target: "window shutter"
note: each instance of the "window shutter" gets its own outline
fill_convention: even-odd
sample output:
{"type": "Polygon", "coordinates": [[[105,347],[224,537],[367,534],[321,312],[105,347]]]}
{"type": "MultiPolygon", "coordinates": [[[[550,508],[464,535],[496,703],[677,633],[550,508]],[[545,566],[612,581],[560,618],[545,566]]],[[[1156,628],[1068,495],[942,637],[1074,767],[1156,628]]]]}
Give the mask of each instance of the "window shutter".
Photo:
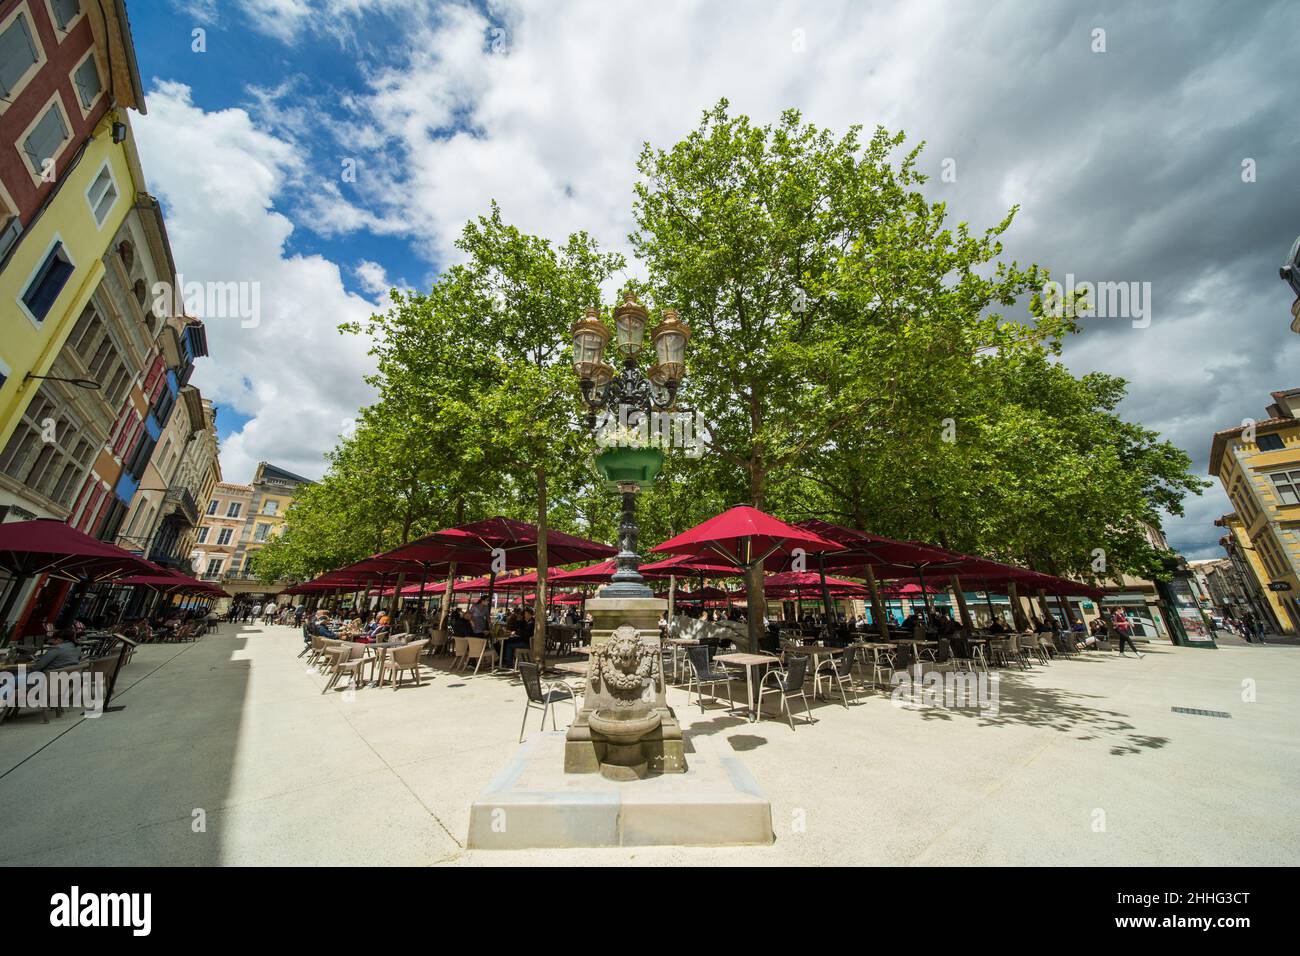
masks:
{"type": "Polygon", "coordinates": [[[42,173],[44,161],[54,157],[68,135],[68,131],[56,103],[51,106],[29,135],[24,143],[24,149],[34,170],[38,175],[42,173]]]}
{"type": "Polygon", "coordinates": [[[60,29],[66,30],[68,24],[80,11],[80,0],[53,0],[52,5],[56,21],[60,29]]]}
{"type": "Polygon", "coordinates": [[[20,14],[3,34],[0,34],[0,95],[8,97],[14,86],[32,64],[39,60],[26,16],[20,14]]]}
{"type": "Polygon", "coordinates": [[[92,55],[87,57],[74,74],[74,78],[82,106],[88,109],[101,91],[102,87],[94,56],[92,55]]]}

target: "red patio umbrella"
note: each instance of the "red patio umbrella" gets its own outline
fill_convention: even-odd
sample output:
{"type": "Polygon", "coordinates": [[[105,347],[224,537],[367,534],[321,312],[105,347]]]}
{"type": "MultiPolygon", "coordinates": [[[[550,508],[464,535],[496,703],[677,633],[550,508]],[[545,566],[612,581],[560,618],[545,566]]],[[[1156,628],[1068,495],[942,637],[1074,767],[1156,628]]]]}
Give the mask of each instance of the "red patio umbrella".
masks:
{"type": "Polygon", "coordinates": [[[0,616],[0,627],[8,622],[8,615],[28,579],[41,575],[49,575],[65,581],[94,583],[131,575],[153,573],[155,566],[120,547],[91,537],[56,519],[36,519],[0,524],[0,567],[14,579],[0,616]]]}
{"type": "MultiPolygon", "coordinates": [[[[721,563],[748,571],[763,566],[769,562],[779,565],[800,554],[816,554],[841,550],[841,545],[810,531],[786,523],[753,507],[740,504],[660,544],[652,550],[657,553],[681,554],[710,559],[720,559],[721,563]]],[[[761,621],[752,607],[748,625],[751,642],[755,650],[761,621]]]]}

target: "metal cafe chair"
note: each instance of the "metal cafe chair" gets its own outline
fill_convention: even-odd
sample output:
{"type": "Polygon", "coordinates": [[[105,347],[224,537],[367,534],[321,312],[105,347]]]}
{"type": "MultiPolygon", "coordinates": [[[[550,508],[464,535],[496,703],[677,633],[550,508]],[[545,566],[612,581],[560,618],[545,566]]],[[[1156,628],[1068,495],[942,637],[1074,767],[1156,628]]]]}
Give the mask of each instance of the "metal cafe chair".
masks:
{"type": "Polygon", "coordinates": [[[857,647],[849,646],[838,659],[834,658],[821,662],[814,675],[814,697],[819,693],[822,680],[826,680],[828,693],[837,686],[846,710],[849,706],[848,691],[852,691],[855,704],[857,700],[857,691],[854,685],[853,671],[858,651],[857,647]]]}
{"type": "Polygon", "coordinates": [[[703,713],[702,692],[703,686],[710,685],[712,695],[716,700],[718,695],[711,689],[722,683],[727,687],[729,704],[734,710],[735,704],[731,683],[733,675],[724,668],[715,667],[711,660],[710,648],[706,645],[687,646],[686,653],[692,671],[687,686],[688,699],[692,685],[696,688],[698,705],[703,713]]]}
{"type": "Polygon", "coordinates": [[[526,691],[526,703],[519,738],[522,743],[529,711],[535,709],[541,709],[541,728],[544,732],[546,716],[550,712],[553,730],[557,729],[553,704],[558,701],[566,700],[573,706],[575,720],[577,715],[576,693],[572,687],[562,680],[543,684],[540,678],[540,669],[536,664],[525,661],[518,661],[518,670],[526,691]]]}
{"type": "Polygon", "coordinates": [[[801,654],[791,654],[787,659],[788,663],[784,669],[774,668],[768,670],[763,676],[759,684],[756,706],[757,713],[761,718],[763,698],[769,694],[779,694],[782,708],[793,732],[795,727],[789,701],[793,697],[800,697],[804,703],[805,715],[809,723],[815,723],[817,719],[812,716],[804,685],[807,674],[808,656],[801,654]],[[770,680],[772,687],[767,686],[770,680]]]}

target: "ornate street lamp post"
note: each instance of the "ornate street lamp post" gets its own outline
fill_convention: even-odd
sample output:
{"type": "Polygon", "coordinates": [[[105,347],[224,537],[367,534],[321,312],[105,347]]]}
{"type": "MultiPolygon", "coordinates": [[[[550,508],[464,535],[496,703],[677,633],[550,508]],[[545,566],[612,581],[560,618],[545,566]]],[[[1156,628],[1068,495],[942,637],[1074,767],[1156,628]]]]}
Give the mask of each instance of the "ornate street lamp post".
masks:
{"type": "Polygon", "coordinates": [[[616,348],[623,366],[617,371],[604,360],[604,351],[612,336],[594,308],[588,308],[584,317],[573,325],[574,366],[587,412],[588,427],[607,436],[613,431],[614,440],[597,455],[596,463],[604,478],[622,494],[622,516],[619,528],[619,551],[611,584],[600,591],[601,597],[652,597],[639,572],[640,557],[637,552],[636,495],[643,488],[649,488],[663,463],[663,450],[653,445],[662,440],[663,426],[651,427],[654,414],[675,410],[675,400],[685,374],[684,353],[690,331],[673,309],[664,309],[660,323],[651,334],[656,361],[644,372],[638,363],[650,315],[630,291],[614,312],[616,348]],[[602,430],[597,428],[598,413],[603,413],[602,430]]]}

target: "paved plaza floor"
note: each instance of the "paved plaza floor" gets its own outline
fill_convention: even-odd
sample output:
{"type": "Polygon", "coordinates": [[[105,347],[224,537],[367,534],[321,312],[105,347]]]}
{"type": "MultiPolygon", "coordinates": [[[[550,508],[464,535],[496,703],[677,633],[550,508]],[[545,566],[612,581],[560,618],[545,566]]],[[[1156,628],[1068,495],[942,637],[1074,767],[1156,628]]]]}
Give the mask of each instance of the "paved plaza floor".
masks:
{"type": "Polygon", "coordinates": [[[123,673],[115,702],[125,709],[94,719],[26,713],[0,724],[0,864],[130,865],[361,864],[919,864],[1294,865],[1300,862],[1300,647],[1284,644],[1225,646],[1213,651],[1153,645],[1142,660],[1099,652],[1002,676],[997,710],[900,707],[880,690],[848,709],[836,701],[815,704],[816,724],[792,731],[783,719],[750,722],[707,699],[704,712],[679,689],[668,694],[692,749],[737,753],[771,799],[776,840],[770,847],[466,851],[470,804],[515,751],[524,691],[513,676],[451,674],[443,660],[427,669],[425,686],[322,693],[324,677],[297,658],[302,638],[294,628],[229,625],[191,645],[145,645],[123,673]],[[1174,712],[1174,707],[1231,714],[1227,717],[1174,712]]]}

